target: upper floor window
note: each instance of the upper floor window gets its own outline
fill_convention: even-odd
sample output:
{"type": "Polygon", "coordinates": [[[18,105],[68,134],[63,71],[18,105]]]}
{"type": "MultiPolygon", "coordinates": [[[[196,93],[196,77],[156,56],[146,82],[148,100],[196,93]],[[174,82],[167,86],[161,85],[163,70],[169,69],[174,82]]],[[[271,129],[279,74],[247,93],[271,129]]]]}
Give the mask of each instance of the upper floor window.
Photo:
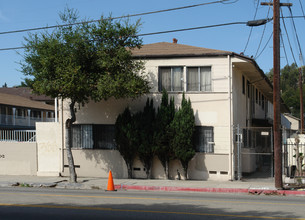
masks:
{"type": "Polygon", "coordinates": [[[159,91],[162,91],[163,88],[167,90],[168,91],[183,91],[183,67],[160,67],[159,70],[159,91]]]}
{"type": "Polygon", "coordinates": [[[187,91],[211,91],[211,67],[188,67],[187,70],[187,91]]]}

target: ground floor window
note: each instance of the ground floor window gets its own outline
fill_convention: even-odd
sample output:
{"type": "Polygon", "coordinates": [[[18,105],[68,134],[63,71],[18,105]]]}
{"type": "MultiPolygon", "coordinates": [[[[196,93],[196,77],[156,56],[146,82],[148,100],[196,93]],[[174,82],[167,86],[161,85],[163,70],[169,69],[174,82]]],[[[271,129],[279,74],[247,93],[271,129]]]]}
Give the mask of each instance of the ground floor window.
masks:
{"type": "Polygon", "coordinates": [[[194,139],[196,152],[213,153],[214,153],[214,128],[209,126],[196,126],[195,129],[194,139]]]}
{"type": "Polygon", "coordinates": [[[115,149],[114,135],[114,125],[99,125],[77,124],[72,126],[72,148],[91,149],[115,149]]]}

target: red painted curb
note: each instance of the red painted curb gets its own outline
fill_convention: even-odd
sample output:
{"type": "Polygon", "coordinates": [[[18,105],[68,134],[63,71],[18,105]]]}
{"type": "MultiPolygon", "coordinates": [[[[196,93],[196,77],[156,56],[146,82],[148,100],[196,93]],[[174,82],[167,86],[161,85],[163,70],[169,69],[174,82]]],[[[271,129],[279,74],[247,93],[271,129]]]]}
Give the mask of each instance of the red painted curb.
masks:
{"type": "Polygon", "coordinates": [[[123,185],[115,185],[115,189],[120,190],[120,189],[125,190],[133,190],[154,191],[164,191],[171,192],[169,191],[192,192],[208,192],[229,193],[247,193],[261,195],[259,194],[272,195],[300,195],[305,196],[305,191],[285,190],[272,190],[256,189],[252,189],[230,188],[201,188],[181,187],[159,186],[147,186],[129,185],[125,185],[121,184],[123,185]]]}

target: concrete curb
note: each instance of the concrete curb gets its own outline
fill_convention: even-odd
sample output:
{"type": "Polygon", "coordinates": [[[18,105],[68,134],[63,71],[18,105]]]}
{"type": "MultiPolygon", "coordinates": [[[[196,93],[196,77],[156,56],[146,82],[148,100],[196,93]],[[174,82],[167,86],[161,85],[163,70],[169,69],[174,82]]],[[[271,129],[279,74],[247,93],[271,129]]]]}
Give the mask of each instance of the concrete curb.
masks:
{"type": "Polygon", "coordinates": [[[178,187],[156,186],[147,186],[129,185],[125,185],[121,184],[123,185],[115,185],[115,189],[118,190],[133,190],[154,191],[158,191],[175,192],[173,191],[180,192],[203,192],[224,193],[244,193],[256,195],[279,195],[283,196],[288,195],[292,195],[305,196],[305,191],[289,190],[281,190],[259,189],[253,189],[231,188],[198,188],[182,187],[178,187]]]}
{"type": "MultiPolygon", "coordinates": [[[[115,190],[134,190],[143,191],[176,192],[196,192],[219,193],[238,193],[256,195],[266,195],[289,196],[305,196],[305,190],[279,190],[267,188],[224,188],[218,187],[220,188],[206,187],[187,187],[165,186],[155,186],[135,185],[121,184],[119,185],[114,185],[115,190]]],[[[82,189],[96,189],[105,190],[106,187],[99,185],[93,184],[73,183],[75,184],[64,182],[42,183],[30,183],[8,182],[0,182],[0,187],[33,187],[40,188],[44,187],[46,188],[82,189]]]]}

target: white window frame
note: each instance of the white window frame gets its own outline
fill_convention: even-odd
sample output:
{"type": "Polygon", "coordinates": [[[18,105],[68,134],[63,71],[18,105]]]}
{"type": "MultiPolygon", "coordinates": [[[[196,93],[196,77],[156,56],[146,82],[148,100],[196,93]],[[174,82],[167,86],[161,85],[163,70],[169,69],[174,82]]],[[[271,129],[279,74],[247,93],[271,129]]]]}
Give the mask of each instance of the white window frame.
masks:
{"type": "Polygon", "coordinates": [[[189,92],[211,92],[212,90],[212,66],[187,66],[186,69],[186,91],[189,92]],[[189,72],[188,69],[191,68],[197,68],[198,75],[197,90],[189,90],[188,81],[188,76],[189,72]],[[210,68],[210,90],[203,90],[201,87],[201,68],[210,68]]]}
{"type": "Polygon", "coordinates": [[[170,85],[171,89],[166,92],[183,92],[185,87],[184,82],[184,76],[185,78],[184,70],[184,66],[160,66],[159,69],[159,81],[158,90],[161,92],[163,90],[162,79],[162,71],[160,71],[164,68],[170,68],[171,72],[170,81],[170,85]],[[173,82],[174,73],[173,69],[175,68],[181,68],[181,90],[173,90],[174,87],[173,82]]]}

